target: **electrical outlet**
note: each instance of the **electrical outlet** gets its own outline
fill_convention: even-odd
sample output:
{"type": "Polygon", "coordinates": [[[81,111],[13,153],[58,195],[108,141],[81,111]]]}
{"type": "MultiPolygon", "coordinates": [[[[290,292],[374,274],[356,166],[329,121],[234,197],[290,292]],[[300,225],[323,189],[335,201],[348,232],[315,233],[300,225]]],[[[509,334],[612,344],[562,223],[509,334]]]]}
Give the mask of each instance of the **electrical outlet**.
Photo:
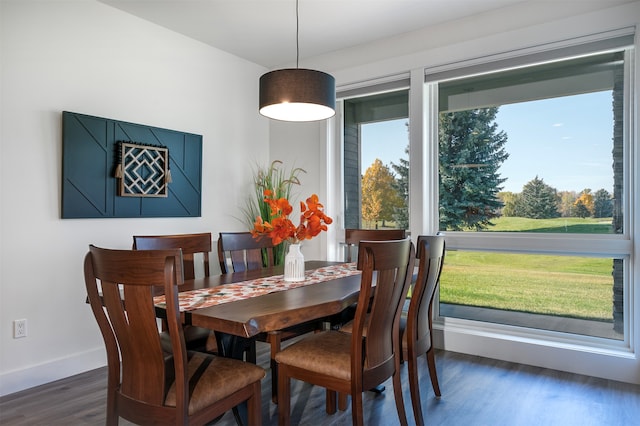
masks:
{"type": "Polygon", "coordinates": [[[14,320],[13,323],[14,328],[13,331],[14,336],[13,334],[14,339],[20,338],[27,337],[27,320],[25,319],[21,319],[19,320],[14,320]]]}

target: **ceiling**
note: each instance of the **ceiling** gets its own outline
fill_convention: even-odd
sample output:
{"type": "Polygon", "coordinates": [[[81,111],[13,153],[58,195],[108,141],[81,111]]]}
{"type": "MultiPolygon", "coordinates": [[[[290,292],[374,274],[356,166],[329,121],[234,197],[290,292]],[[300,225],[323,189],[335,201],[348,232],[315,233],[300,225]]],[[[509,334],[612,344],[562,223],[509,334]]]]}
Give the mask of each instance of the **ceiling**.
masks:
{"type": "MultiPolygon", "coordinates": [[[[99,0],[124,11],[268,68],[292,64],[296,62],[296,0],[99,0]]],[[[300,59],[322,55],[452,21],[469,17],[524,2],[524,0],[299,0],[299,39],[300,59]]]]}

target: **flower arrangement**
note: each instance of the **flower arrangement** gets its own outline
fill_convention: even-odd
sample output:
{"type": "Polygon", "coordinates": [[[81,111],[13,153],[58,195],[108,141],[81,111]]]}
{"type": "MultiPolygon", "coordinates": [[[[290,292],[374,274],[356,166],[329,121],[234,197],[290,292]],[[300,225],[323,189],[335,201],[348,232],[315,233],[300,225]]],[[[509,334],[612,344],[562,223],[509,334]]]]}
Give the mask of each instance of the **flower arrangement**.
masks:
{"type": "Polygon", "coordinates": [[[317,195],[313,194],[304,202],[300,202],[300,220],[297,227],[288,217],[292,213],[293,209],[287,198],[283,197],[278,197],[272,190],[264,189],[264,202],[268,205],[270,209],[269,213],[270,221],[263,220],[262,216],[257,216],[253,226],[252,235],[256,238],[261,238],[264,236],[268,236],[276,246],[286,241],[292,244],[297,244],[303,240],[310,239],[316,236],[322,231],[326,231],[333,220],[324,213],[324,206],[320,203],[317,195]]]}
{"type": "MultiPolygon", "coordinates": [[[[265,200],[265,191],[271,191],[272,195],[277,198],[283,198],[290,200],[294,197],[293,192],[294,185],[300,185],[299,175],[307,172],[301,168],[293,168],[288,170],[282,166],[282,161],[276,159],[267,167],[257,166],[254,172],[254,195],[248,199],[243,211],[244,215],[244,221],[250,231],[253,229],[255,220],[259,216],[265,221],[270,223],[274,218],[271,214],[271,207],[265,200]]],[[[273,252],[275,264],[278,265],[283,264],[287,247],[283,243],[275,246],[273,252]]],[[[266,253],[263,249],[263,261],[266,265],[266,253]]]]}

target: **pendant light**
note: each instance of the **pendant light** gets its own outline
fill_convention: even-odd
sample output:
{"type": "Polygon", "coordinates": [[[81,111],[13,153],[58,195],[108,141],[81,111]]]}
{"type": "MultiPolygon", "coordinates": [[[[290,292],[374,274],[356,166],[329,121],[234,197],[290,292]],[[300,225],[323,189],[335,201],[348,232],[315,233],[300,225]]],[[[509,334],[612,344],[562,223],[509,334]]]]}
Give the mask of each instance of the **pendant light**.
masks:
{"type": "Polygon", "coordinates": [[[298,0],[296,0],[296,68],[282,69],[265,73],[260,79],[259,104],[259,113],[267,117],[278,120],[299,122],[323,120],[335,116],[335,77],[321,71],[299,68],[299,23],[298,0]]]}

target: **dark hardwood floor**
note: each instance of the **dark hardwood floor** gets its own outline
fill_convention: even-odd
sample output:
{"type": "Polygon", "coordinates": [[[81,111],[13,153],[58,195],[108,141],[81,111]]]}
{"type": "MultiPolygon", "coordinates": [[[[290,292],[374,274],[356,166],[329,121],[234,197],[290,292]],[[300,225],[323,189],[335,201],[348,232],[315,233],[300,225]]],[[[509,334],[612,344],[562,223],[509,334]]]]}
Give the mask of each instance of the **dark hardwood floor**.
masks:
{"type": "MultiPolygon", "coordinates": [[[[431,388],[424,358],[420,360],[422,404],[427,425],[467,426],[486,425],[510,425],[614,426],[640,425],[640,386],[532,367],[450,352],[438,351],[436,357],[442,398],[436,399],[431,388]]],[[[103,425],[105,418],[106,369],[103,368],[0,398],[0,425],[103,425]]],[[[294,381],[292,385],[292,423],[303,425],[351,425],[350,409],[330,416],[325,413],[324,390],[294,381]]],[[[364,405],[366,425],[398,425],[391,383],[387,382],[387,391],[380,395],[366,392],[364,405]]],[[[277,425],[277,406],[270,402],[270,373],[263,382],[263,425],[277,425]]],[[[405,405],[409,423],[414,423],[406,376],[406,366],[402,366],[405,405]]],[[[259,342],[258,364],[268,368],[268,346],[259,342]]],[[[236,425],[233,416],[229,412],[216,424],[221,425],[236,425]]],[[[122,419],[120,425],[130,424],[122,419]]]]}

